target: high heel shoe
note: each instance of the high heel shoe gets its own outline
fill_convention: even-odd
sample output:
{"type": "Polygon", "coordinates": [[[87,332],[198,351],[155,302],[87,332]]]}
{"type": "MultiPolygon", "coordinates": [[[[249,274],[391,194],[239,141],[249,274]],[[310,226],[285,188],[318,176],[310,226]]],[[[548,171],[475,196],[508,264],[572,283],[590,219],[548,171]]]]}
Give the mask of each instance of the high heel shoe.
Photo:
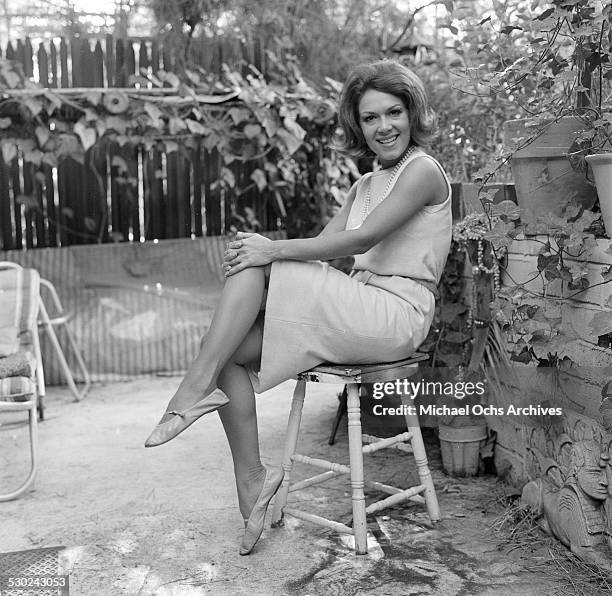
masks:
{"type": "Polygon", "coordinates": [[[203,415],[216,410],[230,402],[230,400],[221,389],[216,389],[186,410],[182,412],[172,410],[166,413],[174,415],[173,418],[163,423],[159,422],[145,442],[145,447],[151,447],[163,444],[171,440],[190,426],[203,415]]]}
{"type": "Polygon", "coordinates": [[[266,468],[266,475],[264,481],[263,487],[247,521],[245,532],[239,551],[239,555],[248,555],[252,550],[263,532],[265,520],[265,516],[270,502],[280,487],[284,476],[284,471],[282,468],[277,470],[266,468]]]}

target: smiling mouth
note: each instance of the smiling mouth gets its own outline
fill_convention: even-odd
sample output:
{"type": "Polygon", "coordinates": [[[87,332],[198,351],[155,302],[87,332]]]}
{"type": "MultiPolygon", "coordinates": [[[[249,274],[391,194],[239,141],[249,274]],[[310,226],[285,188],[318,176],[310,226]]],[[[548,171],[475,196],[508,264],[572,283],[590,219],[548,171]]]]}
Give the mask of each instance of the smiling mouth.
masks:
{"type": "Polygon", "coordinates": [[[389,145],[395,142],[399,136],[399,135],[400,134],[389,137],[381,138],[377,139],[377,142],[384,145],[389,145]]]}

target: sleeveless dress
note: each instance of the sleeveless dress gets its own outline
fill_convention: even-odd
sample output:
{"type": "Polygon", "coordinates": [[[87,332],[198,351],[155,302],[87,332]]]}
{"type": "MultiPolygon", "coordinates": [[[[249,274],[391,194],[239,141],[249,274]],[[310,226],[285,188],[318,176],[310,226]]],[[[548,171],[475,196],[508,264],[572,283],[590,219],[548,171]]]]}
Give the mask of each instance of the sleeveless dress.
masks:
{"type": "MultiPolygon", "coordinates": [[[[447,177],[439,162],[418,148],[403,165],[402,169],[415,159],[430,159],[437,165],[447,182],[448,193],[444,203],[424,207],[407,222],[365,253],[355,257],[354,272],[348,275],[320,261],[281,260],[272,263],[266,303],[260,371],[250,371],[255,391],[260,393],[323,362],[358,364],[389,362],[410,357],[426,337],[434,315],[435,299],[432,289],[440,280],[451,243],[451,188],[447,177]]],[[[361,226],[368,183],[372,185],[370,213],[377,205],[375,198],[381,196],[389,182],[392,168],[366,174],[359,180],[354,201],[347,220],[346,230],[361,226]]]]}

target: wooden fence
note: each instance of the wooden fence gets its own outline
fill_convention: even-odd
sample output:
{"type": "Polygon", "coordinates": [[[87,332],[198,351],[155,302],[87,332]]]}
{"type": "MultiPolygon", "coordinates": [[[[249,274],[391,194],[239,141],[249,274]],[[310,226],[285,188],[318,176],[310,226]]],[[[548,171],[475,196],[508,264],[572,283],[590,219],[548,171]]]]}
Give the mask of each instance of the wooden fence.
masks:
{"type": "MultiPolygon", "coordinates": [[[[0,164],[0,247],[4,250],[61,246],[101,242],[163,239],[225,234],[229,231],[232,199],[239,207],[249,206],[265,230],[277,229],[278,216],[267,196],[252,189],[237,197],[231,198],[213,183],[218,179],[222,161],[216,150],[209,152],[195,143],[195,147],[179,146],[179,150],[168,154],[158,148],[147,151],[142,148],[110,146],[105,152],[87,153],[84,166],[68,158],[56,168],[45,166],[35,175],[32,164],[25,164],[16,159],[9,165],[0,164]],[[115,157],[121,157],[129,170],[120,178],[112,165],[115,157]]],[[[253,186],[249,177],[256,164],[243,163],[233,168],[238,188],[253,186]]]]}
{"type": "MultiPolygon", "coordinates": [[[[11,164],[0,163],[0,246],[3,250],[60,246],[98,242],[161,239],[223,234],[228,231],[231,208],[230,200],[214,183],[219,177],[222,161],[216,150],[208,151],[197,142],[180,144],[179,151],[167,154],[164,150],[111,146],[103,151],[87,152],[84,166],[68,158],[55,169],[45,165],[36,168],[16,157],[11,164]],[[120,176],[112,164],[116,156],[121,157],[127,166],[127,175],[120,176]]],[[[148,38],[118,39],[108,36],[102,39],[64,38],[34,43],[28,39],[11,43],[0,49],[0,56],[22,63],[25,74],[43,87],[127,87],[134,84],[133,74],[154,74],[160,69],[171,72],[177,58],[163,40],[148,38]]],[[[224,62],[235,68],[251,64],[266,72],[266,52],[262,43],[256,41],[248,47],[237,39],[195,39],[189,49],[193,63],[210,72],[219,72],[224,62]]],[[[278,216],[268,196],[253,189],[233,199],[253,209],[258,220],[266,230],[277,229],[278,216]]],[[[249,176],[258,164],[243,163],[231,166],[239,189],[252,185],[249,176]]]]}
{"type": "MultiPolygon", "coordinates": [[[[174,46],[158,38],[132,38],[124,39],[107,36],[102,38],[82,38],[78,37],[33,41],[28,38],[7,43],[4,48],[0,47],[0,56],[21,63],[25,74],[44,87],[125,87],[136,84],[129,77],[145,73],[154,74],[160,69],[172,73],[176,68],[178,57],[174,46]]],[[[189,49],[190,64],[216,74],[220,73],[224,63],[233,68],[244,68],[248,64],[252,64],[265,75],[268,71],[270,51],[277,54],[281,51],[258,39],[247,45],[239,38],[197,38],[192,40],[189,49]]]]}

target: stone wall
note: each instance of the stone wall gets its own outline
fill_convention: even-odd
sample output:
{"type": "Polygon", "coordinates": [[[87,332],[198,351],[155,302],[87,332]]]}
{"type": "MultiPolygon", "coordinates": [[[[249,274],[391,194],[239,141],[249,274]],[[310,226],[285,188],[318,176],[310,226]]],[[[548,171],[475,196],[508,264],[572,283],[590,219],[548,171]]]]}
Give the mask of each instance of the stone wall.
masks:
{"type": "MultiPolygon", "coordinates": [[[[559,459],[558,444],[561,437],[568,437],[572,442],[593,439],[607,449],[608,440],[606,430],[602,427],[599,409],[602,400],[601,389],[606,380],[612,376],[612,349],[598,346],[598,337],[589,326],[593,315],[606,309],[605,305],[612,292],[612,284],[596,285],[602,282],[601,269],[612,264],[612,255],[606,252],[611,241],[598,239],[598,247],[588,259],[590,288],[554,306],[573,338],[560,347],[559,356],[568,356],[572,363],[559,369],[513,363],[512,372],[503,379],[504,391],[492,397],[500,406],[538,404],[548,407],[562,407],[563,417],[547,416],[518,417],[512,416],[488,416],[488,426],[498,433],[495,459],[498,472],[505,473],[519,485],[541,473],[535,452],[555,461],[559,459]]],[[[538,238],[515,242],[509,249],[506,283],[516,283],[532,278],[537,270],[536,256],[542,245],[538,238]]],[[[552,297],[561,296],[568,298],[577,291],[561,290],[560,283],[550,287],[552,297]]],[[[541,282],[534,281],[526,286],[535,291],[541,291],[541,282]]]]}

